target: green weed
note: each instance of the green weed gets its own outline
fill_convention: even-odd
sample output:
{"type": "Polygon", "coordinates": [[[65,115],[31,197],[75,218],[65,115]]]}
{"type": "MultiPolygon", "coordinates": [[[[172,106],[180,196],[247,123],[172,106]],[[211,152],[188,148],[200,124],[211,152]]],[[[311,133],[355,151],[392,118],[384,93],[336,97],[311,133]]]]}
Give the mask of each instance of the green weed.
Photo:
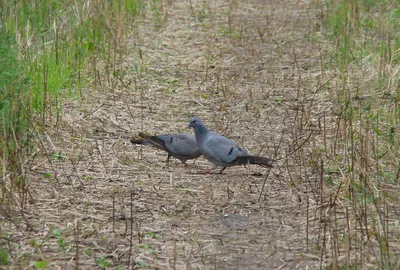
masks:
{"type": "Polygon", "coordinates": [[[101,268],[103,269],[108,267],[108,265],[109,267],[111,263],[107,260],[106,261],[106,256],[102,256],[100,257],[95,259],[96,264],[101,268]]]}
{"type": "MultiPolygon", "coordinates": [[[[331,156],[340,158],[330,159],[331,167],[346,168],[339,174],[330,174],[326,180],[327,184],[349,178],[349,189],[346,193],[346,205],[352,209],[352,215],[360,221],[359,226],[363,226],[364,230],[355,233],[360,239],[366,237],[367,241],[361,244],[366,251],[370,245],[366,242],[378,241],[380,254],[376,254],[376,260],[382,269],[391,267],[392,257],[389,246],[390,238],[388,230],[390,226],[389,216],[393,214],[386,207],[394,197],[394,193],[384,188],[387,183],[397,184],[397,175],[400,158],[400,142],[394,134],[399,127],[399,112],[400,108],[398,103],[400,75],[395,71],[400,62],[399,54],[400,40],[400,8],[397,1],[393,0],[377,1],[358,1],[328,0],[324,6],[326,14],[322,21],[323,31],[326,38],[334,41],[335,46],[334,51],[328,54],[330,67],[338,72],[337,82],[326,88],[335,104],[333,112],[338,130],[334,139],[335,147],[331,156]],[[386,213],[384,217],[382,211],[386,213]]],[[[351,267],[344,265],[345,269],[358,269],[357,265],[351,267]]],[[[356,237],[350,234],[347,238],[356,237]]]]}
{"type": "Polygon", "coordinates": [[[10,263],[9,259],[9,255],[7,251],[4,248],[0,247],[0,265],[8,265],[10,263]]]}

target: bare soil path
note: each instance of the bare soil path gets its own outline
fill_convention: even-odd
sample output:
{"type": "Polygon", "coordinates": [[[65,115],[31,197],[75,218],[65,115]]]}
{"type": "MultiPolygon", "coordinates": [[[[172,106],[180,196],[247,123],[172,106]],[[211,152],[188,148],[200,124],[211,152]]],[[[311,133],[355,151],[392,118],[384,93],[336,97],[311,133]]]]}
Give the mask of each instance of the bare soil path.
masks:
{"type": "Polygon", "coordinates": [[[127,54],[121,59],[116,58],[113,76],[107,77],[99,65],[99,73],[102,83],[84,91],[84,100],[66,102],[58,128],[46,133],[42,140],[47,151],[31,172],[34,203],[30,210],[32,214],[28,219],[36,229],[29,234],[17,232],[15,237],[23,237],[18,248],[32,260],[48,259],[55,269],[71,269],[77,265],[81,269],[94,269],[107,265],[108,269],[146,268],[157,269],[279,269],[316,268],[330,263],[329,251],[323,251],[323,222],[320,218],[318,172],[313,156],[322,142],[323,114],[327,107],[320,86],[330,78],[319,71],[321,47],[311,39],[318,29],[311,1],[215,1],[159,1],[149,9],[128,42],[127,54]],[[130,145],[129,138],[141,130],[157,134],[184,131],[191,113],[201,118],[208,127],[225,135],[258,154],[279,159],[272,170],[254,166],[230,168],[222,175],[197,175],[196,170],[209,167],[209,163],[201,158],[187,168],[174,161],[167,167],[165,163],[166,154],[154,149],[130,145]],[[41,247],[29,244],[35,238],[41,247]]]}

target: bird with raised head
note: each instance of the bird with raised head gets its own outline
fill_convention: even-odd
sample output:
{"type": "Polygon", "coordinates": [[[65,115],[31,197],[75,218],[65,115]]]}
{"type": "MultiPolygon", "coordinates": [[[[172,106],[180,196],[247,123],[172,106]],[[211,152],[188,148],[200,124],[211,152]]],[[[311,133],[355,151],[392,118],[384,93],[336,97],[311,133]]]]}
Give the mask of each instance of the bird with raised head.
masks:
{"type": "Polygon", "coordinates": [[[232,141],[225,137],[215,132],[208,130],[199,118],[193,117],[189,120],[188,128],[193,128],[195,132],[195,137],[200,151],[203,156],[213,164],[213,167],[200,173],[209,173],[216,169],[219,166],[223,167],[219,173],[221,173],[226,169],[224,168],[237,165],[256,164],[265,167],[272,167],[273,160],[263,157],[251,155],[247,150],[238,146],[232,141]]]}

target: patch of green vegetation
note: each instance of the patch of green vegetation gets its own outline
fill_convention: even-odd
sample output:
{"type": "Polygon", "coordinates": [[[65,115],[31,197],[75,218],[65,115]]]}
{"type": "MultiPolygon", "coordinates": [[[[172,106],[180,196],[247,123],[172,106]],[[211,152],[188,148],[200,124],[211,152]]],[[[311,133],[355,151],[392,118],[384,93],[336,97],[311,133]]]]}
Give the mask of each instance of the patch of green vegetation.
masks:
{"type": "Polygon", "coordinates": [[[146,254],[151,254],[155,253],[155,251],[151,245],[143,244],[139,244],[136,246],[140,249],[144,249],[146,254]]]}
{"type": "Polygon", "coordinates": [[[88,256],[92,256],[93,254],[93,250],[90,248],[84,250],[84,254],[88,256]]]}
{"type": "Polygon", "coordinates": [[[68,250],[69,246],[69,245],[66,239],[62,237],[58,237],[57,242],[58,245],[60,249],[62,249],[64,252],[68,250]]]}
{"type": "Polygon", "coordinates": [[[152,238],[159,239],[163,238],[162,237],[160,234],[152,232],[153,231],[149,231],[145,233],[146,236],[152,238]]]}
{"type": "Polygon", "coordinates": [[[161,27],[163,22],[163,18],[162,5],[159,0],[151,0],[150,3],[150,7],[151,11],[152,11],[156,29],[158,29],[158,31],[161,27]]]}
{"type": "Polygon", "coordinates": [[[80,178],[83,180],[86,181],[92,181],[93,179],[94,178],[90,175],[87,175],[80,178]]]}
{"type": "Polygon", "coordinates": [[[103,269],[104,269],[110,266],[112,264],[107,260],[105,259],[108,257],[104,256],[102,256],[98,258],[95,258],[96,265],[103,269]]]}
{"type": "MultiPolygon", "coordinates": [[[[326,2],[327,17],[324,22],[324,26],[329,37],[334,39],[338,39],[338,55],[341,61],[346,63],[372,55],[374,55],[373,60],[377,60],[376,56],[380,55],[386,51],[392,51],[400,46],[400,40],[398,30],[400,26],[400,9],[396,0],[376,1],[343,1],[331,0],[326,2]],[[364,40],[360,44],[358,40],[364,40]],[[391,11],[386,12],[387,8],[391,11]]],[[[398,61],[400,55],[393,55],[394,61],[398,61]]]]}
{"type": "Polygon", "coordinates": [[[141,249],[152,249],[152,246],[151,245],[143,244],[138,244],[137,247],[141,249]]]}
{"type": "Polygon", "coordinates": [[[334,185],[334,181],[332,177],[330,176],[326,177],[325,178],[325,183],[328,185],[333,186],[334,185]]]}
{"type": "Polygon", "coordinates": [[[228,36],[232,34],[231,29],[228,27],[220,27],[219,30],[223,36],[228,36]]]}
{"type": "MultiPolygon", "coordinates": [[[[397,71],[400,63],[400,30],[400,7],[397,0],[375,0],[361,1],[329,0],[324,3],[324,16],[321,22],[323,37],[331,42],[333,48],[326,56],[329,64],[323,67],[329,71],[334,69],[338,76],[329,85],[325,85],[325,91],[331,94],[333,106],[332,114],[336,122],[334,140],[335,150],[327,164],[332,168],[342,168],[340,173],[328,173],[327,184],[338,182],[338,178],[349,179],[349,190],[346,194],[346,204],[352,215],[371,222],[370,231],[358,232],[360,238],[374,236],[380,245],[375,258],[381,269],[387,268],[393,258],[387,245],[390,235],[390,228],[378,225],[382,217],[382,210],[389,203],[400,203],[394,191],[383,188],[388,183],[397,185],[398,169],[400,158],[400,142],[397,135],[400,117],[399,89],[400,75],[397,71]]],[[[356,267],[342,266],[346,269],[358,269],[356,267]]]]}
{"type": "Polygon", "coordinates": [[[65,159],[64,154],[65,153],[61,151],[53,154],[52,153],[52,158],[57,160],[64,161],[65,159]]]}
{"type": "Polygon", "coordinates": [[[10,264],[9,257],[9,253],[4,248],[0,247],[0,265],[6,265],[10,264]]]}
{"type": "MultiPolygon", "coordinates": [[[[118,0],[95,5],[88,4],[87,0],[74,0],[60,1],[55,0],[43,1],[38,0],[26,1],[5,0],[0,2],[0,70],[0,158],[10,161],[6,169],[17,173],[8,174],[12,177],[19,175],[19,164],[24,163],[29,153],[29,148],[34,140],[29,139],[35,137],[35,128],[39,125],[46,125],[48,120],[58,118],[62,109],[61,103],[64,98],[71,98],[82,97],[81,90],[95,74],[98,57],[108,62],[111,55],[125,46],[125,39],[124,35],[128,35],[129,31],[120,31],[128,25],[132,25],[145,6],[144,0],[118,0]]],[[[38,127],[40,133],[42,128],[38,127]]]]}
{"type": "Polygon", "coordinates": [[[140,262],[139,263],[139,267],[141,268],[145,268],[149,267],[148,263],[147,263],[143,261],[142,261],[140,262]]]}
{"type": "Polygon", "coordinates": [[[40,245],[37,239],[30,239],[28,243],[30,244],[28,245],[30,245],[35,248],[35,249],[39,247],[40,245]]]}
{"type": "Polygon", "coordinates": [[[30,113],[27,94],[29,85],[23,70],[24,62],[18,60],[17,44],[15,38],[0,26],[0,125],[2,131],[0,135],[0,148],[5,150],[3,154],[5,158],[8,152],[17,151],[17,141],[27,141],[26,131],[30,125],[30,113]]]}
{"type": "Polygon", "coordinates": [[[36,261],[38,262],[34,262],[32,263],[35,268],[38,269],[45,269],[48,265],[49,267],[50,262],[48,261],[36,261]]]}
{"type": "Polygon", "coordinates": [[[179,93],[181,87],[179,79],[172,77],[167,79],[166,80],[165,82],[167,83],[168,87],[166,91],[167,93],[172,94],[179,93]]]}
{"type": "MultiPolygon", "coordinates": [[[[28,200],[30,177],[28,165],[37,155],[32,154],[34,144],[43,139],[46,129],[60,123],[59,119],[62,114],[62,103],[65,98],[85,98],[81,89],[93,81],[94,86],[98,83],[98,63],[102,62],[107,67],[114,66],[107,70],[106,76],[121,79],[125,74],[115,66],[116,56],[126,51],[127,38],[148,2],[141,0],[127,0],[105,1],[95,4],[87,0],[50,0],[44,1],[38,0],[26,1],[4,0],[0,3],[0,160],[5,166],[0,166],[0,173],[10,178],[9,188],[2,190],[0,206],[11,209],[16,205],[23,210],[28,200]]],[[[55,235],[59,248],[65,251],[71,248],[63,235],[55,235]]],[[[47,268],[50,262],[45,261],[33,262],[29,261],[30,267],[47,268]]],[[[65,161],[65,154],[61,151],[50,156],[60,161],[65,161]]],[[[40,249],[40,240],[33,239],[28,243],[35,249],[40,249]]],[[[0,263],[7,263],[9,258],[0,251],[0,263]]],[[[52,179],[55,174],[47,170],[44,175],[44,179],[52,179]]],[[[80,137],[81,142],[87,142],[86,138],[80,137]]],[[[92,135],[92,131],[88,129],[88,136],[92,135]]],[[[142,69],[147,67],[140,65],[142,69]]]]}
{"type": "Polygon", "coordinates": [[[207,100],[205,99],[209,99],[212,95],[209,93],[202,93],[204,94],[200,94],[200,96],[201,98],[207,100]]]}

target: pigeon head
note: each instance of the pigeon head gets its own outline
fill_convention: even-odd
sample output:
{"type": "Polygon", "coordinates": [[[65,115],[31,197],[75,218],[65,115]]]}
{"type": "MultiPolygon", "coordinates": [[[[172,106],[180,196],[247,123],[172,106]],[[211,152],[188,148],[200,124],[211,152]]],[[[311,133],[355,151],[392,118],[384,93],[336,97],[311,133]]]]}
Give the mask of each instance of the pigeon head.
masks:
{"type": "Polygon", "coordinates": [[[186,127],[191,128],[192,128],[196,131],[201,132],[206,132],[207,130],[207,129],[199,118],[193,117],[191,118],[190,118],[188,126],[186,127]]]}
{"type": "Polygon", "coordinates": [[[203,125],[200,119],[195,117],[191,117],[193,118],[190,118],[189,123],[187,127],[190,128],[196,129],[196,126],[201,125],[199,124],[203,125]]]}

